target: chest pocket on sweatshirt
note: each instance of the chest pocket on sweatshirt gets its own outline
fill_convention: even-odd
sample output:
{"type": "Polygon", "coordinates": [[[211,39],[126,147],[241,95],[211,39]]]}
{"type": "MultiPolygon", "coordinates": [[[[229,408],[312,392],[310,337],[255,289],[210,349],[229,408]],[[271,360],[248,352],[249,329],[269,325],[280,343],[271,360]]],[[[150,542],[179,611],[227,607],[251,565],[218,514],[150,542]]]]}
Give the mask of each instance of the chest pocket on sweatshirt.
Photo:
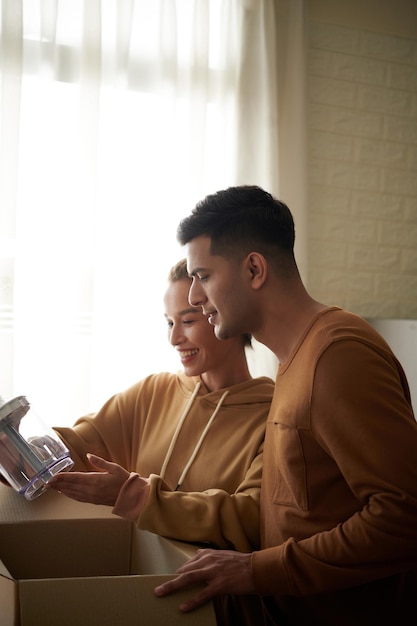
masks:
{"type": "Polygon", "coordinates": [[[268,426],[270,431],[268,434],[269,440],[273,442],[273,450],[276,472],[276,480],[272,495],[273,503],[298,508],[301,510],[308,510],[308,504],[306,480],[306,466],[304,458],[302,444],[297,429],[279,423],[269,422],[268,426]]]}

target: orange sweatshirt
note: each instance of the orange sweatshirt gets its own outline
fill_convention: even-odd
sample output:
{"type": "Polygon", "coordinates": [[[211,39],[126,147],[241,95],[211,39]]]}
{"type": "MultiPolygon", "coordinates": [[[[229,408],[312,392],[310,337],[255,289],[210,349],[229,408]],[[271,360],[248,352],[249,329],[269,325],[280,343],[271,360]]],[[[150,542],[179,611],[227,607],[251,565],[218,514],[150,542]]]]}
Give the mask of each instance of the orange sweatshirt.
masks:
{"type": "Polygon", "coordinates": [[[266,432],[261,503],[261,541],[263,550],[255,552],[252,557],[252,567],[258,593],[273,596],[272,606],[283,610],[290,624],[330,626],[402,624],[410,623],[402,619],[417,598],[417,425],[412,410],[408,385],[402,368],[386,343],[366,321],[332,306],[317,316],[286,363],[280,367],[266,432]]]}
{"type": "Polygon", "coordinates": [[[96,414],[80,418],[72,428],[54,428],[68,447],[75,462],[74,471],[92,471],[85,454],[90,452],[121,465],[133,474],[119,495],[114,512],[130,518],[142,496],[135,489],[135,473],[150,478],[150,496],[137,521],[139,527],[171,538],[192,542],[210,542],[222,548],[234,548],[244,552],[259,547],[259,501],[265,424],[273,392],[273,382],[266,377],[254,379],[214,392],[207,392],[199,377],[190,378],[182,374],[161,373],[148,377],[110,399],[96,414]]]}

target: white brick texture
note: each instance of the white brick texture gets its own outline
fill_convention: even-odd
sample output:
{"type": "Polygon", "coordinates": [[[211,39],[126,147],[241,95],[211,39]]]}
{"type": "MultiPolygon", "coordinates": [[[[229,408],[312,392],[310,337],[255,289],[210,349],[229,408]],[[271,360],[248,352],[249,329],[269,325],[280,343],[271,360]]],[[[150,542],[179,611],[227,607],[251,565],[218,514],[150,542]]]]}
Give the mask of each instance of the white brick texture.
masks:
{"type": "Polygon", "coordinates": [[[309,246],[307,283],[310,291],[316,298],[329,304],[337,304],[367,317],[417,318],[417,40],[365,31],[309,20],[308,99],[309,246]]]}

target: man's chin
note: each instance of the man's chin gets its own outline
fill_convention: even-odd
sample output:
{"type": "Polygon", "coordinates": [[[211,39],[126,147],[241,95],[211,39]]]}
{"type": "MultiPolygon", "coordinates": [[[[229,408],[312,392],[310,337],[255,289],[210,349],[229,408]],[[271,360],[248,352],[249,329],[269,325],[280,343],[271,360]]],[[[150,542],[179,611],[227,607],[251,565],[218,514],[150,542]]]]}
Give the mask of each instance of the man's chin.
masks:
{"type": "Polygon", "coordinates": [[[215,336],[220,340],[226,340],[230,338],[230,336],[224,328],[220,325],[215,325],[214,330],[215,336]]]}

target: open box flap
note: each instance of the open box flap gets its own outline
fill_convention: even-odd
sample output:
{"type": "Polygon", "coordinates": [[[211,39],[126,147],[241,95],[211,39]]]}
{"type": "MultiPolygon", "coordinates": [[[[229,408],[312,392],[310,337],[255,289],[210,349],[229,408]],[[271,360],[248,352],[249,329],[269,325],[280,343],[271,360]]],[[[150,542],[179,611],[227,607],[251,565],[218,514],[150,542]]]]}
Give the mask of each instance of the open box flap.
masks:
{"type": "MultiPolygon", "coordinates": [[[[0,577],[0,608],[1,626],[17,626],[18,623],[17,618],[19,610],[18,609],[18,587],[17,583],[7,576],[3,576],[3,573],[0,577]]],[[[3,569],[7,572],[6,568],[3,569]]]]}
{"type": "Polygon", "coordinates": [[[17,626],[18,622],[18,615],[19,611],[18,606],[18,585],[3,562],[0,559],[0,615],[1,619],[0,621],[2,626],[17,626]]]}
{"type": "Polygon", "coordinates": [[[31,578],[66,578],[74,576],[125,575],[130,573],[131,547],[131,536],[134,529],[130,521],[119,519],[101,519],[97,520],[85,519],[39,520],[28,522],[0,524],[0,555],[3,565],[14,579],[31,578]]]}
{"type": "Polygon", "coordinates": [[[19,581],[21,622],[25,626],[56,626],[58,622],[60,626],[90,626],[95,623],[104,626],[113,626],[117,624],[125,626],[177,626],[212,626],[216,623],[213,606],[209,603],[190,613],[184,614],[179,611],[179,605],[186,599],[197,593],[198,586],[190,587],[183,591],[161,598],[154,595],[154,587],[173,577],[168,575],[112,577],[54,580],[19,581]]]}
{"type": "Polygon", "coordinates": [[[8,570],[2,561],[0,561],[0,578],[8,578],[12,580],[13,578],[8,570]]]}
{"type": "Polygon", "coordinates": [[[118,517],[112,514],[112,510],[109,506],[78,502],[67,497],[53,490],[46,492],[34,500],[28,502],[23,496],[16,493],[12,488],[0,483],[0,498],[1,502],[0,513],[0,524],[7,522],[18,522],[42,520],[63,519],[91,519],[112,518],[118,517]]]}
{"type": "Polygon", "coordinates": [[[159,574],[167,572],[174,572],[187,560],[191,558],[195,555],[197,548],[190,544],[171,540],[144,530],[137,529],[132,538],[132,552],[131,573],[138,574],[159,574]]]}

